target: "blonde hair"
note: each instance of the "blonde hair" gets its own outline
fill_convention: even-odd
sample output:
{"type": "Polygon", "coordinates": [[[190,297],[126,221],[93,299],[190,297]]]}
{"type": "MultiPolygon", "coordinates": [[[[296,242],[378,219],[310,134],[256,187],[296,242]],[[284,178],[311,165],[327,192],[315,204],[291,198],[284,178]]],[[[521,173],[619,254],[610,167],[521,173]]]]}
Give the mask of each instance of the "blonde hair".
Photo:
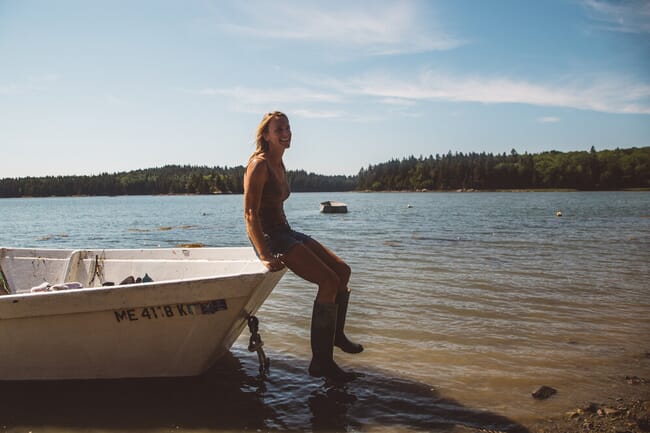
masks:
{"type": "Polygon", "coordinates": [[[287,115],[279,111],[269,112],[270,113],[265,114],[262,120],[257,129],[256,140],[256,149],[249,159],[249,163],[255,158],[259,156],[264,155],[268,150],[269,146],[268,142],[264,139],[264,135],[268,130],[269,123],[276,118],[284,118],[288,120],[287,115]]]}

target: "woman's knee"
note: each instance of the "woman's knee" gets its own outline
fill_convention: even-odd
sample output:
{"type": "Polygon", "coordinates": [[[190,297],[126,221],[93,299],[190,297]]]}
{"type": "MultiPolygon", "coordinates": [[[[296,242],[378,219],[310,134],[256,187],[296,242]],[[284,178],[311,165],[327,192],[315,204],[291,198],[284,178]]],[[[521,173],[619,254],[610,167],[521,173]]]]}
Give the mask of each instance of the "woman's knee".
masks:
{"type": "Polygon", "coordinates": [[[330,290],[337,292],[341,284],[341,279],[338,273],[333,270],[329,269],[328,272],[325,272],[321,281],[318,282],[319,287],[329,291],[330,290]]]}
{"type": "Polygon", "coordinates": [[[337,274],[339,278],[341,287],[342,286],[346,288],[349,281],[351,273],[351,269],[349,265],[348,265],[344,262],[340,262],[337,267],[337,274]]]}

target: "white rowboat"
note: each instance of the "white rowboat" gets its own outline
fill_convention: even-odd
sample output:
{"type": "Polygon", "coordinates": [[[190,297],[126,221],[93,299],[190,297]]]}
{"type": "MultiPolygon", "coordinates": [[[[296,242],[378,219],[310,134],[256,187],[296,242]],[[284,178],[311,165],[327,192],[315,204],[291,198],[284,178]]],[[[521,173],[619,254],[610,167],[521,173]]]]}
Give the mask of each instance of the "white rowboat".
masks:
{"type": "Polygon", "coordinates": [[[0,248],[0,380],[37,380],[185,376],[201,374],[226,353],[285,272],[269,272],[259,261],[252,248],[145,249],[139,250],[48,250],[0,248]],[[78,281],[84,288],[55,290],[46,286],[78,281]],[[143,277],[151,282],[119,284],[128,276],[143,277]],[[114,286],[102,286],[112,281],[114,286]]]}

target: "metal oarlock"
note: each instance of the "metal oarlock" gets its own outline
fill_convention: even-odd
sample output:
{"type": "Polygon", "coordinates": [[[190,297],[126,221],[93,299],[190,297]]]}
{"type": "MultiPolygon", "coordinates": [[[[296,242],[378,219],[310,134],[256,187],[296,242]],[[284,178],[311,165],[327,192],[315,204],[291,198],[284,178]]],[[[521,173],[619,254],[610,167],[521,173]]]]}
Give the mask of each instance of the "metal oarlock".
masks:
{"type": "Polygon", "coordinates": [[[250,316],[248,319],[248,326],[251,333],[248,349],[251,352],[257,352],[258,359],[259,363],[259,371],[261,376],[264,377],[268,373],[270,364],[270,360],[265,354],[263,348],[264,344],[258,332],[259,320],[254,316],[250,316]]]}

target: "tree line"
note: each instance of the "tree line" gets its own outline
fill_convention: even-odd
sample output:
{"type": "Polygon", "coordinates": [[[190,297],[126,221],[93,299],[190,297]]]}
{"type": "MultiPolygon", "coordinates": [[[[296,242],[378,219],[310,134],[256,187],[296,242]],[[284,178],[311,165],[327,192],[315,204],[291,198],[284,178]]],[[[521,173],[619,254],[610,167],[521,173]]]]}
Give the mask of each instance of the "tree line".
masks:
{"type": "Polygon", "coordinates": [[[510,154],[472,153],[459,153],[416,158],[412,156],[401,160],[393,160],[363,169],[357,175],[357,190],[450,190],[467,189],[484,190],[507,189],[554,189],[609,190],[632,188],[650,188],[650,147],[596,151],[593,146],[589,152],[563,152],[553,151],[536,154],[519,154],[513,149],[510,154]]]}
{"type": "MultiPolygon", "coordinates": [[[[384,191],[389,190],[442,190],[472,189],[481,190],[508,189],[557,189],[602,190],[632,188],[650,188],[650,147],[596,151],[593,146],[589,152],[545,152],[537,154],[519,154],[513,149],[510,154],[474,153],[453,153],[417,158],[413,156],[399,160],[393,160],[364,168],[355,176],[331,176],[308,173],[303,170],[288,171],[287,176],[293,192],[332,192],[362,190],[384,191]]],[[[245,167],[218,167],[169,165],[163,167],[108,174],[81,176],[59,176],[8,178],[0,179],[0,197],[95,196],[134,195],[242,193],[245,167]]]]}
{"type": "MultiPolygon", "coordinates": [[[[56,176],[13,178],[0,179],[0,197],[93,196],[140,195],[243,193],[243,181],[245,170],[243,166],[229,168],[198,166],[187,166],[170,165],[162,167],[136,170],[111,174],[105,173],[97,175],[56,176]]],[[[325,191],[348,191],[355,189],[355,176],[325,176],[298,170],[287,173],[292,190],[298,192],[325,191]]]]}

